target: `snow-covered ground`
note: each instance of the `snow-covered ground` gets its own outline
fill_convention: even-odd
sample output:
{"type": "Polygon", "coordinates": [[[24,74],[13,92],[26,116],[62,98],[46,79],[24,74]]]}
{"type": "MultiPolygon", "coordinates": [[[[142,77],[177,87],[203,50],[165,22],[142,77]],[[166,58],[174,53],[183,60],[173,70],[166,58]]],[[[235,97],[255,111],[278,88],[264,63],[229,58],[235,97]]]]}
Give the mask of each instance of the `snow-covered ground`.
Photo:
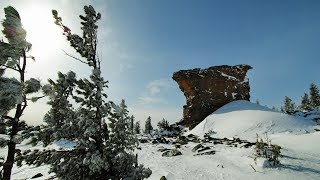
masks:
{"type": "MultiPolygon", "coordinates": [[[[237,137],[255,142],[257,132],[263,138],[266,132],[273,143],[282,146],[281,152],[283,156],[280,160],[281,165],[274,167],[266,167],[262,158],[254,162],[254,147],[247,148],[235,147],[231,147],[221,144],[203,143],[203,145],[210,147],[217,152],[213,155],[209,155],[193,156],[196,154],[190,150],[199,143],[189,143],[178,149],[183,155],[171,157],[162,157],[162,152],[156,151],[162,147],[173,149],[175,145],[167,144],[156,144],[146,143],[140,144],[142,150],[136,150],[139,158],[139,162],[150,168],[153,172],[149,179],[159,180],[162,175],[169,179],[177,180],[212,179],[237,179],[244,180],[262,179],[283,180],[320,179],[320,132],[314,132],[315,123],[308,119],[301,117],[296,117],[282,114],[271,110],[265,107],[245,101],[236,101],[226,105],[218,110],[208,117],[191,131],[186,133],[202,136],[210,130],[215,132],[212,137],[228,138],[237,137]]],[[[21,168],[14,168],[13,175],[13,179],[27,179],[40,172],[46,176],[37,179],[45,179],[49,177],[48,173],[48,166],[37,167],[39,168],[24,166],[21,168]]],[[[4,155],[7,151],[1,148],[0,155],[4,155]]],[[[31,148],[21,144],[20,148],[25,149],[31,148]]],[[[59,142],[57,146],[66,146],[63,142],[59,142]]]]}
{"type": "Polygon", "coordinates": [[[257,133],[260,136],[264,136],[265,132],[269,135],[277,133],[286,133],[301,134],[314,131],[314,126],[317,124],[309,119],[301,117],[296,117],[276,112],[266,107],[253,103],[246,101],[241,100],[239,101],[234,101],[222,107],[209,116],[199,124],[191,131],[187,133],[189,133],[197,135],[202,136],[210,130],[216,132],[215,136],[223,138],[224,137],[232,138],[233,137],[238,137],[243,138],[249,140],[255,140],[257,133]]]}

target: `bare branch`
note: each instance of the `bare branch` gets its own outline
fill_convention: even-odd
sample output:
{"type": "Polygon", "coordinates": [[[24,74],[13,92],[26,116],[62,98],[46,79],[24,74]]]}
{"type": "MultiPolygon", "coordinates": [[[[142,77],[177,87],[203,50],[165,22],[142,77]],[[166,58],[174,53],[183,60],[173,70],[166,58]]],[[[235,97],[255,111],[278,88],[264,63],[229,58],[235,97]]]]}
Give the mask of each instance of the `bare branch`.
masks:
{"type": "Polygon", "coordinates": [[[88,63],[74,56],[69,54],[63,50],[62,50],[65,54],[66,55],[76,60],[82,62],[80,63],[88,64],[88,63]]]}

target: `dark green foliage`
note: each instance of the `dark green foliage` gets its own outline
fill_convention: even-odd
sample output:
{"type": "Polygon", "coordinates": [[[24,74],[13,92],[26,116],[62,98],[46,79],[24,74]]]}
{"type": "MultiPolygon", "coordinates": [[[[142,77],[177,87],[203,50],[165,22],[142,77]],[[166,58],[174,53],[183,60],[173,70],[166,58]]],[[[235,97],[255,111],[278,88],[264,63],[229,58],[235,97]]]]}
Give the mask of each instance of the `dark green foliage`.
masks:
{"type": "Polygon", "coordinates": [[[140,122],[138,120],[135,124],[134,129],[134,134],[140,134],[141,132],[140,122]]]}
{"type": "Polygon", "coordinates": [[[146,121],[145,124],[145,133],[147,134],[151,133],[151,132],[153,129],[151,122],[151,117],[149,116],[146,121]]]}
{"type": "Polygon", "coordinates": [[[295,109],[295,106],[291,99],[289,97],[285,96],[284,103],[283,108],[282,106],[282,111],[285,113],[290,114],[294,113],[295,109]]]}
{"type": "Polygon", "coordinates": [[[157,125],[159,129],[161,129],[168,130],[170,126],[169,127],[169,122],[163,118],[161,121],[159,121],[157,125]]]}
{"type": "Polygon", "coordinates": [[[109,142],[113,145],[117,145],[112,148],[114,152],[124,152],[125,149],[133,150],[136,146],[138,141],[132,136],[129,128],[130,124],[130,117],[128,116],[128,112],[127,107],[124,100],[122,100],[118,108],[113,102],[111,106],[116,106],[112,109],[115,110],[110,114],[109,121],[110,132],[109,135],[109,142]]]}
{"type": "Polygon", "coordinates": [[[311,106],[310,101],[308,94],[304,93],[304,96],[302,96],[300,108],[302,111],[309,111],[311,110],[311,106]]]}
{"type": "Polygon", "coordinates": [[[319,108],[320,106],[320,96],[318,88],[314,83],[311,83],[310,86],[310,105],[312,109],[319,108]]]}
{"type": "Polygon", "coordinates": [[[65,74],[58,72],[58,78],[55,83],[52,79],[48,79],[49,84],[45,85],[42,89],[45,95],[49,97],[48,105],[52,108],[45,114],[44,118],[45,126],[43,126],[42,131],[39,135],[39,140],[41,140],[45,146],[53,142],[58,139],[62,139],[73,140],[78,136],[75,126],[78,122],[77,115],[79,115],[74,109],[72,104],[70,102],[74,89],[76,85],[77,81],[75,78],[76,74],[71,71],[65,74]]]}

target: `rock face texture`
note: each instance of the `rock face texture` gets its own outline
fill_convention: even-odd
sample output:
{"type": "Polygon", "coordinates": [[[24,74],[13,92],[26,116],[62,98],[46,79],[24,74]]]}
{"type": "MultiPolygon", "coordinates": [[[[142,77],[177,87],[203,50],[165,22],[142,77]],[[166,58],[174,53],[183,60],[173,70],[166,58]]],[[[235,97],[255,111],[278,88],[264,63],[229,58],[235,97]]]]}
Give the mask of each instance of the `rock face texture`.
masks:
{"type": "Polygon", "coordinates": [[[250,100],[250,91],[249,80],[245,77],[248,70],[252,69],[252,67],[248,65],[241,65],[233,66],[223,65],[221,66],[214,66],[207,69],[202,69],[198,68],[190,70],[181,70],[174,73],[172,78],[178,83],[179,87],[185,95],[186,99],[186,105],[183,106],[183,121],[186,126],[192,129],[209,115],[219,108],[226,104],[235,100],[250,100]]]}

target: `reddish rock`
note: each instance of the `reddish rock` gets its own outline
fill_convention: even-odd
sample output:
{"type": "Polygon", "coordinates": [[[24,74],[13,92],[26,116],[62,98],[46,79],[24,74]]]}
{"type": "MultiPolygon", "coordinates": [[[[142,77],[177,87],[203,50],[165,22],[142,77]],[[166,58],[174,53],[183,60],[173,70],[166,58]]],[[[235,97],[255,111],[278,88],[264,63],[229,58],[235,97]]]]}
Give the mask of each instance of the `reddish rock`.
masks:
{"type": "Polygon", "coordinates": [[[241,65],[233,66],[223,65],[221,66],[214,66],[207,69],[202,69],[198,68],[190,70],[181,70],[174,73],[172,78],[177,82],[180,88],[184,94],[186,98],[186,105],[183,106],[183,110],[184,124],[191,129],[197,125],[209,115],[219,108],[226,104],[235,100],[249,100],[250,96],[249,92],[250,92],[249,80],[245,77],[248,70],[252,69],[252,67],[248,65],[241,65]]]}

